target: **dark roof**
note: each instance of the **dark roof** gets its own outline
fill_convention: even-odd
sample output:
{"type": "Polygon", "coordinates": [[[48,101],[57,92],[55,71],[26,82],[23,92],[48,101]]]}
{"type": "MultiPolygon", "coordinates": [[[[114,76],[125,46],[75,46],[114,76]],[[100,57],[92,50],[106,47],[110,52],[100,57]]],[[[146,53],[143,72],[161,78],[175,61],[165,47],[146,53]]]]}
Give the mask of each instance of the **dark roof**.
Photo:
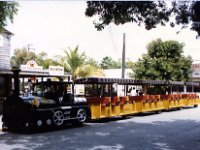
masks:
{"type": "Polygon", "coordinates": [[[91,77],[87,78],[82,78],[74,80],[74,83],[77,84],[113,84],[115,83],[127,85],[184,85],[184,82],[174,81],[169,81],[153,80],[140,80],[130,79],[114,78],[100,78],[94,77],[91,77]]]}
{"type": "Polygon", "coordinates": [[[169,84],[172,85],[184,85],[184,82],[180,81],[169,81],[169,84]]]}
{"type": "MultiPolygon", "coordinates": [[[[49,72],[47,71],[20,71],[19,74],[20,77],[68,77],[68,75],[66,72],[65,75],[49,75],[49,72]]],[[[8,75],[13,75],[13,72],[10,70],[0,70],[0,75],[5,75],[10,74],[8,75]]]]}
{"type": "Polygon", "coordinates": [[[73,84],[73,82],[71,81],[56,81],[46,80],[48,81],[37,82],[33,84],[38,85],[43,84],[43,85],[51,83],[52,84],[61,84],[59,85],[64,84],[73,84]]]}
{"type": "Polygon", "coordinates": [[[12,75],[12,72],[9,70],[1,70],[0,68],[0,75],[12,75]]]}
{"type": "Polygon", "coordinates": [[[196,82],[187,82],[184,84],[188,85],[193,86],[199,86],[200,84],[196,82]]]}

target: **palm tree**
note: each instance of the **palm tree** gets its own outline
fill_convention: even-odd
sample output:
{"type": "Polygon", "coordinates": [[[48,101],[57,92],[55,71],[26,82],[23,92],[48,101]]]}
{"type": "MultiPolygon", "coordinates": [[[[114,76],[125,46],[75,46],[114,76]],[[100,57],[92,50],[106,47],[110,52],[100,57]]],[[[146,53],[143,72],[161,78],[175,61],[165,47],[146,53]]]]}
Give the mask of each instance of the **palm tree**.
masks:
{"type": "Polygon", "coordinates": [[[85,65],[81,65],[78,67],[77,68],[75,72],[76,79],[78,77],[102,77],[106,75],[103,73],[103,70],[91,65],[92,64],[83,64],[85,65]]]}
{"type": "Polygon", "coordinates": [[[90,64],[87,64],[86,62],[87,56],[86,58],[85,52],[79,53],[78,50],[78,46],[74,49],[69,48],[69,51],[64,50],[64,52],[66,55],[65,63],[67,71],[71,72],[72,74],[72,78],[73,80],[79,77],[97,76],[104,76],[103,71],[90,64]]]}

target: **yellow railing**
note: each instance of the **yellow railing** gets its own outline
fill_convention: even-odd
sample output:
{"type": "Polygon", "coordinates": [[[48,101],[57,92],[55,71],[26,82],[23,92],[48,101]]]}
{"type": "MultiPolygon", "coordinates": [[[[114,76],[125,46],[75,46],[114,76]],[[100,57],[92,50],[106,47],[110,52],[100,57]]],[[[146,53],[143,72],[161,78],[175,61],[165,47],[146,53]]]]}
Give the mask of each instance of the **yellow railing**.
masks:
{"type": "Polygon", "coordinates": [[[119,116],[129,115],[143,112],[158,111],[176,108],[180,108],[190,106],[197,106],[200,102],[198,95],[194,94],[171,94],[169,95],[151,95],[137,96],[111,97],[100,97],[102,98],[96,97],[88,97],[87,100],[90,107],[91,113],[91,119],[108,118],[108,117],[119,116]]]}

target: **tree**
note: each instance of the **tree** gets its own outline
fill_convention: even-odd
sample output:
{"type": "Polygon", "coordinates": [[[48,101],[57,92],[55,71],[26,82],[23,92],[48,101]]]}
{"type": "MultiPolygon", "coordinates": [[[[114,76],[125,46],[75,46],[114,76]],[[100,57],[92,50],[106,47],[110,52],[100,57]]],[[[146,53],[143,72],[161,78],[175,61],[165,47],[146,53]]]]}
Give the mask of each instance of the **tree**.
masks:
{"type": "Polygon", "coordinates": [[[107,56],[103,58],[100,64],[101,68],[106,69],[114,69],[121,68],[121,63],[114,60],[110,57],[107,56]]]}
{"type": "Polygon", "coordinates": [[[72,79],[77,79],[75,78],[81,77],[96,76],[102,76],[103,74],[103,72],[94,66],[90,64],[87,64],[86,61],[87,58],[84,52],[80,53],[78,51],[78,46],[74,49],[69,48],[69,51],[64,51],[66,55],[65,64],[68,71],[72,73],[72,79]]]}
{"type": "Polygon", "coordinates": [[[57,64],[57,65],[62,66],[63,66],[65,71],[68,70],[65,64],[66,60],[66,57],[65,56],[57,55],[53,57],[55,58],[54,59],[57,64]]]}
{"type": "Polygon", "coordinates": [[[7,25],[7,21],[10,20],[12,22],[13,22],[14,16],[17,12],[18,10],[18,3],[17,3],[13,1],[0,1],[0,30],[2,30],[4,26],[5,27],[7,25]]]}
{"type": "Polygon", "coordinates": [[[100,69],[95,66],[94,66],[90,64],[85,64],[78,66],[74,74],[74,77],[76,77],[72,79],[76,79],[78,77],[100,77],[105,76],[103,72],[104,71],[100,69]]]}
{"type": "Polygon", "coordinates": [[[184,44],[179,42],[170,40],[168,41],[164,41],[164,42],[160,39],[156,39],[158,40],[153,41],[147,45],[147,50],[148,50],[147,54],[144,54],[141,59],[138,60],[133,66],[133,73],[134,71],[133,77],[137,79],[150,79],[157,80],[155,79],[161,80],[165,80],[170,81],[168,80],[181,81],[188,81],[190,77],[190,75],[192,71],[191,69],[192,59],[190,56],[185,57],[183,54],[183,50],[184,44]]]}
{"type": "Polygon", "coordinates": [[[15,49],[14,56],[11,57],[11,67],[20,67],[20,65],[26,64],[28,61],[32,59],[36,61],[38,65],[42,66],[44,69],[48,69],[50,65],[58,65],[58,64],[55,60],[48,58],[48,56],[46,52],[42,52],[37,55],[38,54],[34,54],[36,53],[32,51],[28,51],[26,47],[19,49],[15,49]]]}
{"type": "Polygon", "coordinates": [[[93,66],[97,68],[101,68],[101,67],[98,62],[97,60],[96,62],[96,60],[92,58],[88,58],[88,61],[87,59],[86,64],[91,64],[89,65],[93,66]]]}
{"type": "Polygon", "coordinates": [[[35,60],[38,64],[39,65],[43,67],[44,69],[48,69],[50,65],[51,66],[55,66],[59,65],[58,61],[57,63],[56,60],[49,58],[48,59],[48,54],[45,52],[40,52],[37,56],[36,54],[35,60]]]}
{"type": "Polygon", "coordinates": [[[172,28],[176,25],[182,25],[182,29],[190,25],[190,29],[196,31],[198,36],[200,36],[200,1],[172,1],[170,5],[163,1],[128,1],[124,2],[120,1],[88,1],[87,4],[86,13],[85,11],[86,16],[90,17],[94,16],[98,16],[98,21],[94,21],[94,24],[97,30],[101,30],[107,25],[111,23],[115,23],[116,25],[123,24],[128,22],[132,22],[137,23],[140,27],[143,22],[146,29],[149,30],[156,27],[160,23],[163,27],[168,21],[172,28]]]}
{"type": "Polygon", "coordinates": [[[67,71],[70,71],[72,73],[72,77],[75,78],[76,78],[76,77],[75,73],[77,68],[85,63],[86,57],[85,53],[84,52],[80,54],[79,54],[78,50],[78,46],[74,49],[69,48],[69,52],[65,50],[66,51],[64,51],[66,55],[66,59],[65,64],[66,62],[67,71]]]}
{"type": "Polygon", "coordinates": [[[134,62],[129,60],[129,61],[126,62],[126,68],[132,68],[133,67],[135,63],[134,62]]]}
{"type": "Polygon", "coordinates": [[[29,51],[24,47],[21,49],[15,49],[14,54],[15,55],[11,57],[11,67],[20,67],[20,65],[28,63],[26,62],[32,59],[35,59],[35,55],[36,56],[34,52],[30,51],[29,51]]]}

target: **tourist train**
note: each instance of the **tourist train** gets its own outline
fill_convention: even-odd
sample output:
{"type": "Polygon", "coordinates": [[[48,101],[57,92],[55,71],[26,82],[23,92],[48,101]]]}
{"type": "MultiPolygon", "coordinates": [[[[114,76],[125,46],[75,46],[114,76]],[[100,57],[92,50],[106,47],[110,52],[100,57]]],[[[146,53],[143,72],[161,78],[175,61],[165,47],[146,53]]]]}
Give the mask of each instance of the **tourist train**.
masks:
{"type": "Polygon", "coordinates": [[[23,92],[20,92],[19,79],[19,70],[14,70],[14,89],[12,94],[6,98],[3,104],[3,115],[2,120],[3,124],[2,126],[3,130],[22,129],[43,129],[55,127],[61,127],[69,122],[76,125],[80,125],[88,120],[92,120],[115,117],[116,116],[127,116],[140,113],[149,112],[160,112],[164,110],[177,109],[191,106],[196,108],[200,102],[199,97],[197,93],[200,88],[198,83],[190,82],[167,81],[151,80],[137,80],[131,79],[109,78],[101,78],[93,77],[77,79],[73,81],[68,81],[58,80],[60,81],[42,80],[33,82],[29,81],[26,88],[23,92]]]}

